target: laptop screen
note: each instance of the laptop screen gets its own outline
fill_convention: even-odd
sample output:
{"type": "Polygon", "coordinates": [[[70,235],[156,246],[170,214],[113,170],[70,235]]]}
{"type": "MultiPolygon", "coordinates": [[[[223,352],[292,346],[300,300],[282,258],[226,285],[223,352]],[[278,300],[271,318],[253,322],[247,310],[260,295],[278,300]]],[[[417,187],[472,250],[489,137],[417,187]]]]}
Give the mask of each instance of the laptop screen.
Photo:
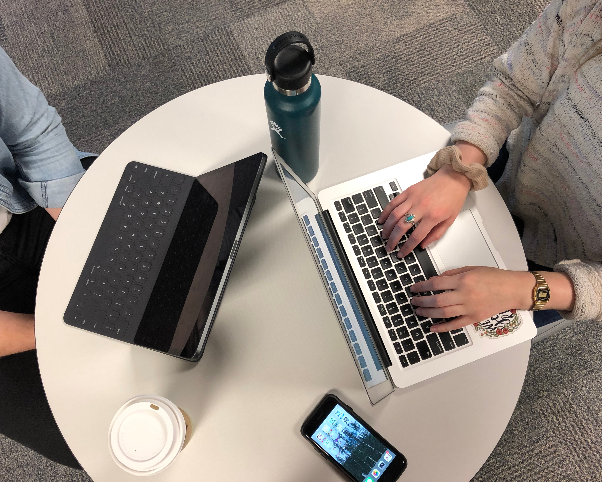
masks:
{"type": "Polygon", "coordinates": [[[338,316],[366,388],[370,388],[386,381],[388,377],[381,363],[370,335],[364,318],[354,297],[350,286],[324,223],[319,205],[311,193],[302,186],[287,169],[285,165],[279,164],[284,173],[284,181],[286,185],[297,216],[304,229],[305,237],[335,312],[338,316]]]}

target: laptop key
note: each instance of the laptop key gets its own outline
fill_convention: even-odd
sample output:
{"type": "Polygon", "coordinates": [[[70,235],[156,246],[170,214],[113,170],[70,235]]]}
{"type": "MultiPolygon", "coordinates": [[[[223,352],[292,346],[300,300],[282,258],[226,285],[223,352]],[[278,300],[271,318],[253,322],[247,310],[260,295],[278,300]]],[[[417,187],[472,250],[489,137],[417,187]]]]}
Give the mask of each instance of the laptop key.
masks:
{"type": "Polygon", "coordinates": [[[409,286],[413,284],[415,284],[414,283],[410,275],[408,274],[404,274],[400,276],[401,283],[405,286],[409,286]]]}
{"type": "Polygon", "coordinates": [[[415,277],[414,278],[414,282],[417,283],[422,281],[426,281],[425,280],[424,276],[420,275],[415,277]]]}
{"type": "Polygon", "coordinates": [[[399,312],[399,308],[396,303],[390,303],[386,305],[387,312],[390,314],[394,314],[398,312],[399,312]]]}
{"type": "Polygon", "coordinates": [[[368,280],[368,286],[371,291],[375,291],[376,290],[376,286],[372,280],[368,280]]]}
{"type": "Polygon", "coordinates": [[[373,191],[377,198],[382,209],[384,210],[387,205],[388,205],[389,201],[389,200],[383,187],[382,186],[378,186],[373,189],[373,191]]]}
{"type": "Polygon", "coordinates": [[[424,336],[421,329],[415,329],[410,332],[413,340],[416,341],[418,341],[424,338],[424,336]]]}
{"type": "Polygon", "coordinates": [[[430,347],[431,351],[434,356],[440,355],[440,354],[444,353],[444,350],[437,336],[438,335],[434,333],[426,336],[426,339],[430,347]]]}
{"type": "Polygon", "coordinates": [[[420,362],[420,357],[416,351],[409,353],[406,355],[410,364],[415,364],[419,362],[420,362]]]}
{"type": "Polygon", "coordinates": [[[342,211],[338,213],[339,216],[341,221],[344,222],[348,221],[347,220],[347,218],[345,214],[342,211]]]}
{"type": "Polygon", "coordinates": [[[360,249],[357,245],[353,245],[353,248],[352,246],[355,255],[359,257],[361,253],[360,249]]]}
{"type": "Polygon", "coordinates": [[[335,201],[334,204],[337,211],[341,211],[343,208],[340,202],[339,201],[335,201]]]}
{"type": "MultiPolygon", "coordinates": [[[[366,265],[366,263],[363,257],[360,256],[356,259],[358,259],[358,264],[359,262],[360,267],[365,267],[366,265]]],[[[354,247],[356,247],[355,245],[354,247]]]]}
{"type": "Polygon", "coordinates": [[[392,281],[396,280],[397,276],[395,271],[391,269],[385,272],[385,275],[388,281],[392,281]]]}
{"type": "Polygon", "coordinates": [[[397,334],[395,330],[393,329],[389,329],[388,332],[389,338],[393,341],[397,340],[397,334]]]}
{"type": "Polygon", "coordinates": [[[414,276],[418,276],[422,274],[420,267],[416,264],[412,264],[408,266],[409,272],[414,276]]]}
{"type": "Polygon", "coordinates": [[[344,223],[343,226],[346,233],[351,233],[352,231],[352,229],[350,225],[348,224],[350,223],[344,223]]]}
{"type": "Polygon", "coordinates": [[[354,234],[349,234],[348,237],[351,244],[355,244],[356,242],[356,240],[354,236],[352,235],[354,234]]]}
{"type": "Polygon", "coordinates": [[[388,289],[388,285],[387,281],[383,278],[377,280],[376,283],[377,288],[381,291],[387,290],[388,289]]]}
{"type": "Polygon", "coordinates": [[[377,247],[381,246],[383,245],[383,241],[381,237],[380,239],[380,236],[375,236],[370,239],[372,246],[377,247]]]}
{"type": "Polygon", "coordinates": [[[369,267],[372,268],[378,266],[378,261],[376,257],[372,256],[368,258],[367,257],[366,261],[369,267]]]}
{"type": "Polygon", "coordinates": [[[354,234],[356,234],[356,235],[364,233],[364,229],[362,225],[360,224],[354,224],[352,229],[353,229],[354,234]]]}
{"type": "Polygon", "coordinates": [[[375,293],[372,293],[374,300],[376,303],[380,303],[381,302],[381,298],[379,293],[377,292],[373,292],[375,293]]]}
{"type": "Polygon", "coordinates": [[[405,322],[407,327],[411,329],[415,328],[419,325],[418,321],[414,316],[410,316],[410,317],[405,318],[405,322]]]}
{"type": "Polygon", "coordinates": [[[371,277],[370,270],[367,268],[363,268],[362,271],[365,278],[368,279],[371,277]]]}
{"type": "Polygon", "coordinates": [[[352,213],[348,215],[348,219],[351,224],[355,224],[360,222],[359,217],[356,213],[352,213]]]}
{"type": "Polygon", "coordinates": [[[368,215],[364,215],[361,217],[361,221],[364,226],[368,226],[373,224],[373,222],[370,216],[368,215]]]}
{"type": "Polygon", "coordinates": [[[368,214],[368,209],[365,204],[360,204],[356,206],[356,209],[359,214],[362,215],[368,214]]]}
{"type": "Polygon", "coordinates": [[[413,350],[415,347],[413,342],[411,338],[408,338],[401,341],[401,344],[404,349],[405,353],[406,352],[413,350]]]}
{"type": "Polygon", "coordinates": [[[405,355],[399,355],[399,359],[401,364],[404,368],[409,366],[409,363],[405,355]]]}
{"type": "Polygon", "coordinates": [[[432,357],[432,354],[426,341],[421,341],[417,343],[416,342],[416,347],[422,359],[424,360],[428,359],[432,357]]]}
{"type": "Polygon", "coordinates": [[[368,244],[368,242],[369,242],[367,237],[365,234],[361,234],[357,236],[357,241],[360,245],[361,246],[368,244]]]}
{"type": "Polygon", "coordinates": [[[348,197],[343,199],[342,198],[341,202],[346,213],[351,213],[355,211],[355,208],[350,198],[348,197]]]}
{"type": "Polygon", "coordinates": [[[420,324],[421,327],[424,333],[426,334],[430,333],[430,327],[432,326],[432,322],[429,320],[420,324]]]}
{"type": "Polygon", "coordinates": [[[364,202],[364,200],[361,194],[358,193],[358,194],[353,195],[352,198],[353,201],[356,205],[364,202]]]}
{"type": "Polygon", "coordinates": [[[390,185],[392,191],[397,191],[397,186],[395,182],[393,181],[392,180],[389,184],[389,187],[390,185]]]}
{"type": "Polygon", "coordinates": [[[376,248],[375,251],[376,255],[380,258],[387,256],[387,253],[384,247],[378,247],[380,248],[376,248]]]}
{"type": "Polygon", "coordinates": [[[380,259],[380,261],[381,267],[384,269],[388,269],[392,267],[392,263],[390,259],[387,257],[380,259]]]}
{"type": "Polygon", "coordinates": [[[469,341],[465,333],[461,333],[453,337],[454,341],[458,347],[465,345],[469,343],[469,341]]]}
{"type": "Polygon", "coordinates": [[[396,342],[393,344],[395,349],[398,354],[402,354],[403,353],[403,349],[400,343],[398,342],[396,342]]]}
{"type": "Polygon", "coordinates": [[[399,275],[407,272],[407,266],[404,264],[397,264],[395,267],[395,268],[399,275]]]}
{"type": "Polygon", "coordinates": [[[371,224],[371,225],[366,226],[365,231],[366,229],[366,233],[370,236],[373,236],[378,235],[378,231],[376,227],[375,226],[371,224]]]}
{"type": "Polygon", "coordinates": [[[385,325],[387,328],[391,328],[392,326],[390,319],[390,318],[385,316],[384,318],[383,316],[383,321],[385,325]]]}
{"type": "Polygon", "coordinates": [[[372,276],[376,279],[382,278],[384,275],[381,269],[379,268],[375,268],[371,270],[372,276]]]}
{"type": "Polygon", "coordinates": [[[389,303],[389,302],[393,301],[393,296],[391,292],[387,290],[381,293],[382,298],[385,303],[389,303]]]}
{"type": "Polygon", "coordinates": [[[446,351],[452,350],[456,347],[449,332],[442,332],[438,334],[440,339],[443,346],[446,351]]]}
{"type": "Polygon", "coordinates": [[[394,281],[390,283],[390,287],[391,289],[394,293],[402,290],[402,286],[400,282],[398,281],[394,281]]]}
{"type": "Polygon", "coordinates": [[[397,335],[400,339],[404,339],[410,336],[410,334],[408,330],[405,326],[401,326],[403,327],[400,327],[395,330],[397,335]]]}
{"type": "MultiPolygon", "coordinates": [[[[395,298],[396,300],[400,305],[405,304],[408,302],[408,298],[404,292],[399,293],[395,294],[395,298]]],[[[395,283],[391,283],[391,287],[393,290],[393,284],[395,283]]]]}
{"type": "Polygon", "coordinates": [[[374,252],[371,246],[363,246],[361,249],[362,254],[366,257],[368,257],[374,255],[374,252]]]}
{"type": "Polygon", "coordinates": [[[377,307],[381,316],[385,316],[387,313],[385,308],[384,305],[380,304],[376,306],[377,307]]]}
{"type": "Polygon", "coordinates": [[[396,314],[391,317],[391,320],[394,326],[397,327],[402,326],[404,322],[403,318],[400,314],[396,314]]]}
{"type": "Polygon", "coordinates": [[[382,212],[378,209],[372,209],[370,212],[371,217],[375,220],[377,220],[382,212]]]}
{"type": "Polygon", "coordinates": [[[404,304],[401,308],[401,312],[404,317],[410,316],[413,315],[413,311],[411,305],[407,304],[404,304]]]}

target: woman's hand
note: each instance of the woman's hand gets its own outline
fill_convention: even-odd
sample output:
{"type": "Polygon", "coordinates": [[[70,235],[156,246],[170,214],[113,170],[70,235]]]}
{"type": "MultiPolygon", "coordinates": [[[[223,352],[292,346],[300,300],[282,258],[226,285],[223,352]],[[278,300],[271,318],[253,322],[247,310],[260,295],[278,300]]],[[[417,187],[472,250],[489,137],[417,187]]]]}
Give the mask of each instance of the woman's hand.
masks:
{"type": "MultiPolygon", "coordinates": [[[[378,222],[384,224],[382,233],[383,239],[388,239],[386,247],[389,252],[393,250],[405,233],[412,227],[412,223],[405,223],[404,218],[407,213],[413,214],[417,223],[416,228],[398,252],[398,257],[404,257],[408,254],[419,244],[424,248],[431,243],[441,238],[460,212],[471,186],[471,182],[464,174],[454,171],[450,165],[444,165],[434,175],[412,186],[400,194],[387,205],[379,218],[378,222]]],[[[455,144],[462,154],[462,162],[467,165],[474,163],[485,164],[486,156],[480,148],[463,141],[457,141],[455,144]]]]}
{"type": "Polygon", "coordinates": [[[535,283],[534,276],[530,272],[510,271],[487,267],[465,267],[444,272],[440,275],[415,284],[411,287],[411,291],[418,294],[424,291],[445,291],[431,296],[414,296],[411,301],[417,314],[423,316],[431,318],[456,318],[449,322],[433,325],[430,331],[439,332],[452,330],[482,321],[492,316],[511,309],[529,310],[532,305],[531,291],[535,283]]]}
{"type": "Polygon", "coordinates": [[[407,213],[413,214],[418,224],[408,239],[399,250],[398,257],[404,257],[422,242],[422,248],[441,238],[460,212],[471,186],[471,182],[465,175],[455,172],[450,165],[445,165],[433,175],[411,186],[396,197],[385,208],[377,222],[384,223],[382,234],[383,239],[388,239],[386,247],[388,253],[392,251],[406,232],[412,227],[412,223],[406,223],[404,219],[407,213]]]}

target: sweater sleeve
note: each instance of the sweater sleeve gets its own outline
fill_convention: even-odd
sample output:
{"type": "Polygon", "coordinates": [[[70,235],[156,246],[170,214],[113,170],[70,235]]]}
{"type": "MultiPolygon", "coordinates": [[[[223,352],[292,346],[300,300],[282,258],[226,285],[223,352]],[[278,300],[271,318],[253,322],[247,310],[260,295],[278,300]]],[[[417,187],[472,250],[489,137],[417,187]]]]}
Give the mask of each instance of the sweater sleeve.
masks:
{"type": "Polygon", "coordinates": [[[563,0],[553,0],[540,16],[506,52],[494,61],[495,77],[480,89],[475,100],[467,112],[466,119],[456,126],[451,138],[452,143],[461,140],[478,146],[487,156],[486,167],[490,166],[496,159],[500,149],[512,130],[519,126],[524,116],[531,116],[537,104],[542,101],[542,97],[558,64],[559,46],[562,36],[563,23],[561,18],[565,10],[563,0]]]}
{"type": "Polygon", "coordinates": [[[577,260],[566,260],[559,263],[554,266],[554,271],[564,273],[568,275],[573,283],[575,294],[575,303],[572,311],[560,311],[561,315],[566,319],[577,320],[591,320],[602,321],[602,263],[588,262],[577,260]]]}

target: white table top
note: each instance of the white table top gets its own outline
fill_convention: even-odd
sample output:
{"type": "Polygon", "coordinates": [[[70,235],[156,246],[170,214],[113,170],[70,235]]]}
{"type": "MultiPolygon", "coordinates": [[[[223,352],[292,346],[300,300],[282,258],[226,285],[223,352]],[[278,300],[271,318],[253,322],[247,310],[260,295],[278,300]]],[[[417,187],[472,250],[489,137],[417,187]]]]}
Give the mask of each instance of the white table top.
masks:
{"type": "MultiPolygon", "coordinates": [[[[263,97],[263,74],[223,81],[197,90],[169,102],[137,122],[106,149],[75,188],[56,225],[46,251],[39,284],[36,311],[36,337],[41,374],[51,408],[65,438],[81,465],[96,482],[139,480],[118,468],[109,455],[107,431],[113,415],[125,401],[139,394],[157,394],[169,398],[189,414],[194,424],[194,437],[172,466],[147,480],[278,481],[341,480],[341,476],[302,439],[299,430],[304,418],[328,390],[337,394],[409,459],[402,481],[468,481],[484,463],[504,431],[520,394],[531,346],[527,342],[406,389],[399,389],[373,408],[369,402],[282,185],[271,162],[267,166],[219,313],[202,359],[197,365],[69,327],[61,319],[126,162],[135,160],[195,175],[261,151],[270,154],[270,143],[263,97]]],[[[350,81],[320,76],[323,90],[320,171],[310,186],[317,190],[443,147],[450,135],[433,120],[407,104],[387,94],[350,81]]],[[[497,191],[492,186],[477,193],[477,204],[491,238],[509,269],[526,269],[519,238],[497,191]]]]}

